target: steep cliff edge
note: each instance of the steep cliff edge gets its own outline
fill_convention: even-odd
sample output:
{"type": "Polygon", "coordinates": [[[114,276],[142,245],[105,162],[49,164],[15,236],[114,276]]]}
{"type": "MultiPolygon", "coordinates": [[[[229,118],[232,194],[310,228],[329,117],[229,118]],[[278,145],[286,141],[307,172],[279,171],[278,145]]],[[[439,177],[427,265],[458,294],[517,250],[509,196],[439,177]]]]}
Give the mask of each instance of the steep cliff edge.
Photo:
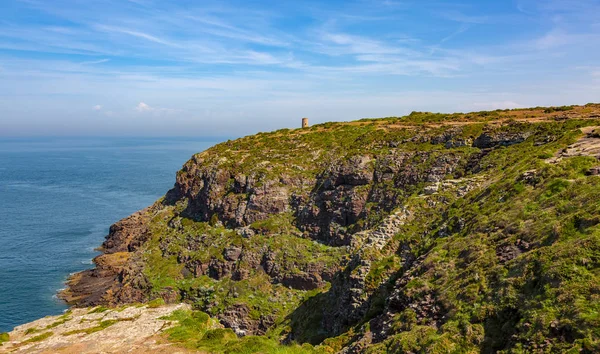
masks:
{"type": "Polygon", "coordinates": [[[306,129],[276,131],[225,142],[192,157],[177,174],[175,187],[159,202],[113,225],[94,269],[72,276],[62,297],[76,306],[116,305],[160,298],[169,303],[186,302],[218,319],[238,335],[263,335],[284,342],[310,343],[325,351],[360,352],[533,351],[600,350],[600,288],[600,214],[596,149],[585,147],[600,141],[594,127],[600,125],[600,105],[574,107],[486,112],[454,115],[414,113],[406,117],[323,124],[306,129]]]}

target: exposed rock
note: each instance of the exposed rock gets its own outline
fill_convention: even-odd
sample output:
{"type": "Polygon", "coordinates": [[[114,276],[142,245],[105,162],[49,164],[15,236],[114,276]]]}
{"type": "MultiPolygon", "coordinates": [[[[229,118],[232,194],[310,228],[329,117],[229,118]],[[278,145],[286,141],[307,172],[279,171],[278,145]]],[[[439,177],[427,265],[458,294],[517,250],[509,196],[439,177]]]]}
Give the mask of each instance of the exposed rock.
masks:
{"type": "Polygon", "coordinates": [[[103,244],[102,248],[105,253],[130,252],[135,250],[147,240],[148,224],[149,219],[148,215],[152,208],[147,208],[137,212],[126,218],[121,220],[110,227],[109,234],[103,244]]]}
{"type": "Polygon", "coordinates": [[[236,233],[237,233],[241,236],[247,238],[254,236],[256,233],[251,227],[247,226],[248,227],[240,227],[235,229],[236,233]]]}
{"type": "Polygon", "coordinates": [[[451,128],[447,130],[440,135],[431,138],[425,137],[419,139],[422,143],[428,140],[433,144],[442,144],[447,149],[462,147],[472,145],[472,139],[463,137],[462,134],[462,129],[458,127],[454,128],[451,128]]]}
{"type": "Polygon", "coordinates": [[[303,180],[285,179],[286,184],[279,180],[262,180],[261,175],[250,175],[246,176],[235,174],[227,169],[204,163],[203,159],[196,154],[183,168],[177,176],[176,186],[167,195],[164,202],[171,203],[184,199],[188,201],[188,207],[183,215],[201,221],[209,221],[214,215],[227,226],[235,228],[247,226],[256,221],[265,219],[274,214],[286,212],[289,207],[290,187],[301,185],[303,180]]]}
{"type": "Polygon", "coordinates": [[[494,132],[490,131],[484,133],[475,139],[473,146],[478,148],[485,149],[492,148],[500,146],[508,146],[520,143],[525,141],[531,134],[530,132],[494,132]]]}
{"type": "Polygon", "coordinates": [[[229,261],[236,261],[239,259],[242,252],[242,249],[238,247],[232,247],[225,249],[223,253],[224,258],[229,261]]]}
{"type": "Polygon", "coordinates": [[[517,257],[521,254],[521,250],[515,245],[504,245],[506,246],[501,246],[496,250],[496,254],[498,258],[500,263],[505,263],[517,257]]]}
{"type": "MultiPolygon", "coordinates": [[[[140,307],[129,307],[119,311],[113,310],[104,311],[92,308],[74,309],[62,316],[51,316],[15,328],[10,334],[10,341],[0,347],[0,353],[111,353],[190,353],[191,351],[175,346],[164,339],[161,334],[173,325],[170,321],[162,319],[175,311],[183,309],[189,309],[189,305],[179,304],[156,308],[140,307]],[[109,321],[115,323],[100,330],[90,330],[100,325],[101,321],[109,321]],[[43,334],[50,335],[45,339],[33,341],[32,339],[43,334]]],[[[215,329],[220,325],[214,323],[215,329]]]]}
{"type": "Polygon", "coordinates": [[[96,268],[72,275],[67,282],[68,287],[57,295],[69,304],[82,307],[100,305],[98,304],[113,305],[142,302],[147,299],[148,284],[142,272],[142,266],[138,261],[132,260],[132,254],[128,252],[99,255],[94,260],[96,268]]]}
{"type": "Polygon", "coordinates": [[[592,176],[596,176],[600,175],[600,166],[596,166],[591,168],[586,172],[587,175],[592,176]]]}
{"type": "Polygon", "coordinates": [[[161,290],[159,294],[166,304],[174,304],[178,302],[179,300],[179,295],[177,291],[171,287],[166,287],[161,290]]]}
{"type": "Polygon", "coordinates": [[[425,187],[424,190],[425,195],[431,195],[435,193],[439,190],[439,185],[437,184],[433,184],[425,187]]]}
{"type": "Polygon", "coordinates": [[[265,334],[268,328],[273,324],[274,320],[269,316],[262,315],[257,319],[252,319],[251,317],[249,308],[243,304],[237,304],[226,309],[219,317],[220,322],[226,327],[232,329],[238,336],[255,335],[261,335],[265,334]]]}
{"type": "Polygon", "coordinates": [[[410,212],[405,208],[400,208],[400,209],[388,216],[374,229],[357,233],[353,241],[352,247],[356,249],[360,248],[362,249],[369,248],[382,249],[391,238],[398,233],[400,227],[405,224],[405,223],[410,216],[410,212]]]}
{"type": "Polygon", "coordinates": [[[325,283],[319,273],[308,273],[290,274],[285,276],[280,282],[284,285],[295,289],[304,290],[311,290],[316,289],[325,285],[325,283]]]}
{"type": "Polygon", "coordinates": [[[594,133],[598,127],[587,127],[580,129],[585,135],[573,144],[570,145],[566,148],[559,152],[553,157],[545,161],[549,163],[556,163],[566,158],[578,156],[590,156],[600,160],[600,138],[594,133]]]}
{"type": "Polygon", "coordinates": [[[534,186],[538,184],[540,180],[540,176],[536,170],[529,170],[524,173],[520,176],[519,180],[524,182],[526,184],[534,186]]]}

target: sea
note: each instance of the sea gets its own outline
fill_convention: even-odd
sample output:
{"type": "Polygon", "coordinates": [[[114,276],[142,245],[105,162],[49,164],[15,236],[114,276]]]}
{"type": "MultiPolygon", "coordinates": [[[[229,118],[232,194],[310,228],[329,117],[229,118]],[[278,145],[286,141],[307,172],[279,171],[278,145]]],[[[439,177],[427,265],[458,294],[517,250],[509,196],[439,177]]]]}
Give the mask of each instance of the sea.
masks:
{"type": "Polygon", "coordinates": [[[49,315],[59,315],[67,309],[67,305],[55,297],[57,292],[61,288],[69,275],[92,267],[92,258],[99,254],[95,249],[100,246],[111,224],[151,204],[173,187],[177,170],[195,153],[200,152],[225,139],[220,138],[0,138],[0,332],[10,331],[16,326],[49,315]]]}

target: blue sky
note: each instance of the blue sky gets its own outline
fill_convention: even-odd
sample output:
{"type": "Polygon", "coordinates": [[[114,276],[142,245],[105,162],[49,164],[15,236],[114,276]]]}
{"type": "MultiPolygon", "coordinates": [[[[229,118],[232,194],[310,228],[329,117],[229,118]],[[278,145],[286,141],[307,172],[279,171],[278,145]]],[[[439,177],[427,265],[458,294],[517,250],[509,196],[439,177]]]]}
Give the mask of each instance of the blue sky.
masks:
{"type": "Polygon", "coordinates": [[[311,123],[406,114],[414,110],[454,112],[543,105],[583,104],[600,100],[600,0],[494,0],[418,1],[403,0],[309,1],[256,1],[60,0],[0,0],[0,136],[73,135],[178,136],[238,135],[299,125],[301,116],[311,117],[311,123]]]}

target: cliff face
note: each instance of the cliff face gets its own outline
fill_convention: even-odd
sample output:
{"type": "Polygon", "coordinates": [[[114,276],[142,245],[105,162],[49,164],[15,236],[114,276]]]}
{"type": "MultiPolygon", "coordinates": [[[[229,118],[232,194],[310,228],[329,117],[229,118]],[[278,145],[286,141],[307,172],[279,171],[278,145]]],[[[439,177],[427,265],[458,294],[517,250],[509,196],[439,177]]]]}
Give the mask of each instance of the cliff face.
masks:
{"type": "Polygon", "coordinates": [[[103,245],[104,254],[96,259],[96,269],[74,276],[62,297],[79,306],[141,302],[160,297],[168,303],[184,301],[214,316],[238,335],[269,334],[287,342],[322,344],[319,348],[341,352],[442,350],[449,347],[488,352],[532,348],[554,351],[598,348],[600,322],[596,323],[600,245],[597,179],[593,172],[598,160],[588,145],[599,143],[592,127],[600,124],[597,105],[553,110],[490,111],[471,115],[412,114],[407,117],[322,125],[300,130],[282,130],[225,142],[193,157],[178,173],[174,188],[158,203],[113,225],[103,245]],[[577,298],[575,309],[568,309],[562,302],[577,298]]]}
{"type": "MultiPolygon", "coordinates": [[[[310,171],[311,174],[296,176],[291,172],[276,173],[273,166],[266,164],[268,173],[249,171],[239,172],[236,167],[225,167],[196,155],[178,174],[175,188],[167,194],[167,202],[187,201],[187,207],[181,214],[196,221],[209,221],[216,218],[227,227],[243,232],[243,228],[252,228],[252,224],[268,219],[274,215],[288,213],[293,216],[293,224],[304,236],[332,246],[350,245],[352,234],[363,229],[361,222],[366,222],[369,216],[368,204],[377,206],[377,212],[384,214],[398,206],[398,199],[421,183],[438,182],[455,172],[467,163],[473,151],[455,151],[407,152],[392,151],[382,156],[374,157],[370,154],[336,158],[332,157],[321,166],[321,170],[310,171]]],[[[467,172],[462,169],[458,175],[467,172]]],[[[315,161],[318,165],[318,156],[315,161]]]]}

